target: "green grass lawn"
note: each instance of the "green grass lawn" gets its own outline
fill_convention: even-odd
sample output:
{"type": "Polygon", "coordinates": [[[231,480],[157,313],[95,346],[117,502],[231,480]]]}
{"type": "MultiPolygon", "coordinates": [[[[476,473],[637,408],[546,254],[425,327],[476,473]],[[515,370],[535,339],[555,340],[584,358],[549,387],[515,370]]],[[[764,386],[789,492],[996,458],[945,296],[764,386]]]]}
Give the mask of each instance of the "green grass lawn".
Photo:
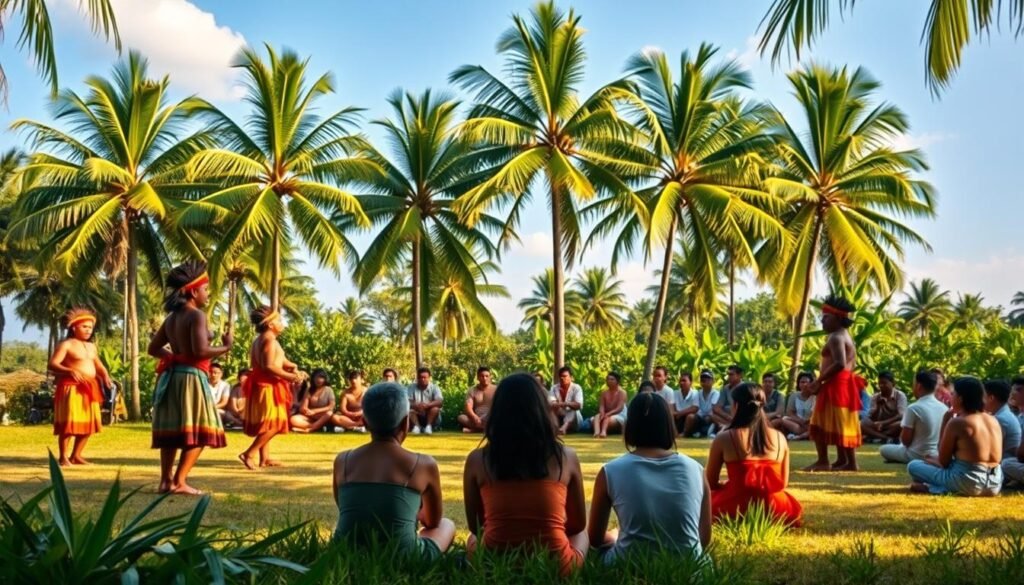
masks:
{"type": "MultiPolygon", "coordinates": [[[[1024,519],[1024,495],[1013,491],[995,499],[913,496],[906,492],[908,480],[904,466],[883,464],[875,446],[864,446],[859,453],[863,471],[856,474],[827,473],[823,474],[792,473],[790,489],[805,506],[805,527],[789,531],[779,544],[784,558],[815,556],[852,547],[858,541],[874,540],[877,554],[884,559],[921,555],[920,545],[935,541],[947,519],[957,528],[976,530],[979,549],[1022,526],[1024,519]]],[[[207,522],[249,531],[306,520],[317,520],[324,532],[332,528],[336,515],[331,496],[331,467],[335,454],[369,440],[367,434],[291,434],[273,440],[273,455],[287,467],[247,472],[235,458],[250,441],[241,432],[231,431],[228,448],[205,451],[189,483],[214,495],[207,522]]],[[[134,512],[150,500],[158,482],[157,452],[148,448],[150,437],[148,425],[123,425],[108,428],[93,438],[85,455],[95,464],[65,470],[76,512],[99,508],[112,480],[119,475],[127,488],[143,488],[128,507],[134,512]]],[[[48,426],[0,428],[0,496],[23,500],[47,484],[46,449],[57,448],[48,426]]],[[[458,542],[466,537],[460,479],[465,455],[478,444],[479,437],[442,432],[431,437],[411,436],[405,446],[434,456],[440,464],[446,514],[460,527],[458,542]]],[[[600,441],[578,434],[565,441],[580,453],[589,499],[593,481],[601,465],[624,451],[619,436],[600,441]]],[[[795,470],[813,461],[813,445],[806,442],[793,443],[792,465],[795,470]]],[[[703,463],[707,454],[708,440],[681,440],[681,451],[703,463]]],[[[163,513],[182,512],[193,505],[194,499],[175,496],[168,501],[163,513]]]]}

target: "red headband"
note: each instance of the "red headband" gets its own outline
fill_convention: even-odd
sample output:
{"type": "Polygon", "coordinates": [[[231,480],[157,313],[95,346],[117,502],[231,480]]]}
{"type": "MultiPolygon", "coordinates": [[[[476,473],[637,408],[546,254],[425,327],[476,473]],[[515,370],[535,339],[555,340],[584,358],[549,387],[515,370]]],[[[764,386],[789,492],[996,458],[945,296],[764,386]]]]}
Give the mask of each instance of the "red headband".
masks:
{"type": "Polygon", "coordinates": [[[178,292],[184,293],[196,289],[205,284],[209,283],[209,279],[208,274],[205,272],[192,281],[185,285],[180,288],[178,292]]]}
{"type": "Polygon", "coordinates": [[[827,304],[823,304],[822,307],[822,312],[830,314],[844,318],[849,318],[850,312],[837,308],[827,304]]]}
{"type": "Polygon", "coordinates": [[[67,327],[70,328],[74,326],[79,323],[87,321],[94,323],[96,322],[96,316],[89,314],[82,314],[73,318],[68,321],[67,327]]]}

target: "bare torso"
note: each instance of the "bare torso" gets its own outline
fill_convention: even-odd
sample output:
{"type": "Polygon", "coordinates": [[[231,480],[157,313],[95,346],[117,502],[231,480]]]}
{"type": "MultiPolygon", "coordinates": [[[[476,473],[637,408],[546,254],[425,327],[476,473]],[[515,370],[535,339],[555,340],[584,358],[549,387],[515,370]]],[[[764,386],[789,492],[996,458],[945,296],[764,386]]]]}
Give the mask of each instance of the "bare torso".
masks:
{"type": "Polygon", "coordinates": [[[484,388],[475,385],[469,392],[473,411],[478,417],[483,417],[489,414],[494,398],[496,387],[493,383],[484,388]]]}
{"type": "Polygon", "coordinates": [[[852,371],[856,365],[856,349],[853,340],[846,329],[841,329],[830,334],[822,350],[820,372],[826,372],[835,360],[830,346],[834,343],[840,343],[844,349],[845,353],[845,364],[843,369],[847,371],[852,371]]]}
{"type": "Polygon", "coordinates": [[[250,362],[252,367],[264,370],[272,368],[277,369],[284,369],[284,353],[276,337],[268,331],[260,334],[253,342],[250,352],[250,362]]]}
{"type": "Polygon", "coordinates": [[[991,467],[999,466],[1002,456],[1002,434],[997,420],[992,416],[985,413],[975,413],[953,419],[950,424],[954,425],[952,430],[956,433],[956,440],[955,459],[963,461],[977,463],[991,467]]]}
{"type": "Polygon", "coordinates": [[[620,389],[618,390],[607,390],[603,391],[600,398],[602,407],[605,414],[614,414],[622,411],[626,400],[626,392],[620,389]]]}
{"type": "Polygon", "coordinates": [[[163,324],[163,332],[173,353],[188,358],[195,357],[197,352],[193,345],[193,328],[198,323],[204,323],[203,335],[207,335],[205,328],[205,317],[199,309],[191,308],[186,308],[177,312],[169,314],[163,324]]]}
{"type": "Polygon", "coordinates": [[[64,356],[61,365],[67,368],[77,371],[82,377],[92,379],[97,377],[97,372],[95,364],[97,359],[97,350],[93,343],[72,338],[61,342],[58,351],[63,350],[64,356]]]}

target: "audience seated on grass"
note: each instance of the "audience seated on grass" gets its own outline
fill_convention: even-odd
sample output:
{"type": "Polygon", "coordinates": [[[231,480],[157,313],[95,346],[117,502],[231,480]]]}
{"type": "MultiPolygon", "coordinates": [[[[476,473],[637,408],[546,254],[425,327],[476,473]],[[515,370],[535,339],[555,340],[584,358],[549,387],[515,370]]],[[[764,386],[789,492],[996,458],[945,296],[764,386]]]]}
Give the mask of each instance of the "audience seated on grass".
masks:
{"type": "Polygon", "coordinates": [[[911,461],[908,466],[908,472],[912,478],[911,491],[922,493],[943,494],[949,493],[967,496],[994,496],[1000,494],[1003,478],[1000,465],[1002,457],[1002,434],[998,421],[984,410],[984,390],[981,381],[973,377],[962,377],[955,380],[952,410],[945,416],[946,422],[941,435],[938,458],[911,461]]]}
{"type": "Polygon", "coordinates": [[[557,428],[546,393],[533,376],[526,374],[513,374],[503,379],[498,386],[491,415],[485,430],[485,445],[469,454],[465,463],[463,492],[468,529],[467,552],[472,555],[479,546],[493,551],[547,551],[559,564],[564,575],[582,565],[589,543],[586,531],[586,508],[580,463],[574,451],[561,443],[556,434],[557,428]],[[483,540],[479,543],[476,536],[481,534],[483,540]]]}
{"type": "Polygon", "coordinates": [[[443,404],[443,397],[440,388],[432,382],[432,374],[430,368],[420,367],[417,371],[416,382],[408,386],[408,399],[410,403],[409,419],[413,434],[432,434],[435,426],[439,426],[441,409],[443,404]]]}
{"type": "Polygon", "coordinates": [[[385,368],[382,372],[381,380],[385,382],[398,382],[399,380],[398,372],[392,368],[385,368]]]}
{"type": "Polygon", "coordinates": [[[609,432],[615,433],[624,429],[627,415],[626,408],[628,395],[620,385],[621,375],[616,372],[610,372],[606,377],[606,389],[600,394],[598,413],[592,418],[591,422],[595,438],[606,438],[609,432]]]}
{"type": "Polygon", "coordinates": [[[223,365],[218,362],[214,362],[210,364],[209,382],[212,396],[215,402],[218,413],[225,428],[235,426],[242,426],[242,419],[229,410],[231,398],[231,385],[224,378],[224,372],[223,365]]]}
{"type": "Polygon", "coordinates": [[[742,382],[743,369],[737,365],[730,365],[727,371],[725,386],[720,390],[718,400],[713,409],[712,419],[714,423],[714,427],[708,436],[713,436],[715,432],[719,431],[729,426],[732,421],[733,412],[732,403],[733,399],[732,394],[732,390],[739,386],[742,382]]]}
{"type": "Polygon", "coordinates": [[[863,435],[867,438],[882,442],[896,442],[900,435],[902,422],[907,408],[907,400],[906,395],[895,387],[895,378],[891,372],[882,372],[878,375],[877,386],[878,391],[871,396],[868,416],[861,424],[863,435]]]}
{"type": "MultiPolygon", "coordinates": [[[[1019,484],[1024,484],[1024,439],[1019,446],[1015,457],[1003,458],[1002,465],[1004,476],[1007,481],[1013,481],[1019,484]]],[[[1017,405],[1018,409],[1018,420],[1022,433],[1024,433],[1024,398],[1024,376],[1013,378],[1011,394],[1011,403],[1017,405]]]]}
{"type": "Polygon", "coordinates": [[[711,497],[703,468],[694,460],[676,451],[674,422],[668,405],[658,394],[648,393],[639,396],[630,403],[623,439],[628,453],[609,462],[599,471],[594,485],[588,532],[591,544],[603,553],[605,562],[609,562],[640,551],[665,549],[680,553],[700,555],[711,539],[711,497]],[[619,529],[607,531],[612,508],[616,513],[619,529]]]}
{"type": "Polygon", "coordinates": [[[330,424],[335,427],[335,432],[343,432],[347,430],[353,430],[359,432],[365,432],[364,414],[362,404],[365,394],[364,376],[362,370],[351,370],[345,375],[349,385],[342,391],[338,403],[338,410],[331,416],[330,424]]]}
{"type": "Polygon", "coordinates": [[[691,418],[695,421],[691,424],[696,425],[696,419],[700,411],[701,401],[701,390],[693,387],[691,374],[687,372],[681,372],[678,381],[679,388],[676,392],[674,408],[671,408],[673,419],[673,425],[677,433],[685,435],[687,420],[691,418]]]}
{"type": "Polygon", "coordinates": [[[999,424],[1002,435],[1002,459],[1014,459],[1021,443],[1021,429],[1020,422],[1010,409],[1008,403],[1011,392],[1011,387],[1009,383],[1003,380],[989,380],[984,383],[985,393],[985,411],[993,415],[999,424]]]}
{"type": "Polygon", "coordinates": [[[901,422],[900,445],[882,445],[879,452],[885,461],[905,464],[911,461],[937,457],[940,434],[944,417],[949,409],[935,398],[934,393],[939,379],[932,371],[922,370],[916,374],[913,390],[915,402],[908,407],[901,422]]]}
{"type": "Polygon", "coordinates": [[[869,420],[871,404],[871,394],[868,394],[867,387],[863,387],[860,391],[861,409],[859,413],[859,418],[862,423],[869,420]]]}
{"type": "Polygon", "coordinates": [[[713,519],[743,515],[752,504],[760,502],[770,514],[792,526],[799,526],[802,521],[802,505],[786,490],[790,473],[789,448],[785,436],[768,425],[763,409],[765,397],[762,389],[755,384],[746,383],[738,385],[733,391],[732,425],[718,434],[712,443],[706,469],[707,479],[711,489],[713,519]],[[726,467],[728,480],[725,484],[719,483],[722,465],[726,467]]]}
{"type": "Polygon", "coordinates": [[[786,398],[777,388],[777,377],[772,373],[765,373],[762,377],[762,382],[761,386],[765,396],[765,402],[763,408],[768,422],[771,426],[776,420],[780,420],[785,414],[786,402],[786,398]]]}
{"type": "Polygon", "coordinates": [[[942,368],[931,368],[931,372],[935,374],[938,380],[935,395],[936,399],[948,407],[952,407],[953,401],[953,392],[942,368]]]}
{"type": "Polygon", "coordinates": [[[311,376],[310,386],[304,394],[297,413],[291,416],[290,421],[292,430],[298,432],[315,432],[330,424],[334,413],[336,401],[334,391],[328,384],[328,377],[324,369],[316,369],[311,376]]]}
{"type": "Polygon", "coordinates": [[[478,432],[483,432],[489,412],[491,408],[496,387],[492,380],[492,372],[488,367],[482,366],[477,369],[477,385],[469,389],[463,413],[457,417],[457,421],[465,433],[478,432]]]}
{"type": "Polygon", "coordinates": [[[381,382],[367,390],[362,401],[363,415],[372,438],[368,444],[339,454],[335,460],[333,471],[333,494],[339,513],[334,539],[365,547],[393,547],[398,554],[435,561],[448,549],[454,538],[455,524],[444,516],[439,467],[431,456],[406,450],[402,445],[406,437],[409,405],[407,389],[397,383],[381,382]],[[424,526],[417,532],[419,522],[424,526]]]}
{"type": "Polygon", "coordinates": [[[671,410],[675,411],[675,390],[667,384],[669,374],[668,370],[665,366],[659,365],[652,370],[652,382],[655,389],[655,393],[659,394],[669,405],[671,410]]]}
{"type": "Polygon", "coordinates": [[[564,366],[558,370],[558,382],[550,388],[549,395],[550,408],[556,417],[559,425],[557,432],[563,435],[578,429],[582,421],[581,411],[584,400],[582,388],[573,381],[571,368],[564,366]]]}
{"type": "Polygon", "coordinates": [[[235,385],[231,388],[230,399],[224,411],[232,416],[232,421],[238,421],[233,424],[239,429],[244,423],[245,399],[243,389],[250,372],[249,368],[243,368],[238,373],[235,385]]]}
{"type": "Polygon", "coordinates": [[[797,379],[797,391],[789,393],[785,414],[781,419],[777,419],[773,422],[772,427],[786,434],[788,440],[808,440],[810,419],[814,409],[816,397],[811,391],[811,384],[815,376],[808,372],[801,372],[797,379]]]}
{"type": "Polygon", "coordinates": [[[684,437],[694,436],[699,438],[705,434],[710,434],[713,427],[713,410],[719,399],[719,391],[713,388],[714,382],[713,373],[709,370],[702,370],[700,374],[700,389],[697,397],[698,403],[698,409],[696,413],[686,415],[684,419],[682,433],[684,437]]]}

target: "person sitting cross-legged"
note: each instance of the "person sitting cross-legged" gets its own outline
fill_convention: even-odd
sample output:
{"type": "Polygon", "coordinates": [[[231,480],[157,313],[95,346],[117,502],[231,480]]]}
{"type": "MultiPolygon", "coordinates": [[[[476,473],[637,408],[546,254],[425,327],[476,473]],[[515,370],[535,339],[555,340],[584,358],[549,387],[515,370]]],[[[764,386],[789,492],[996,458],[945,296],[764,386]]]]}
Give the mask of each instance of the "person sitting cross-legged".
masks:
{"type": "Polygon", "coordinates": [[[334,427],[336,432],[343,432],[347,430],[353,430],[359,432],[366,432],[365,423],[362,403],[366,393],[363,370],[351,370],[345,375],[349,385],[342,390],[338,402],[336,411],[332,416],[329,423],[334,427]]]}
{"type": "Polygon", "coordinates": [[[780,419],[773,421],[772,427],[787,434],[787,439],[791,441],[796,440],[807,440],[809,436],[810,419],[815,406],[816,397],[810,389],[815,376],[809,372],[801,372],[797,379],[797,391],[789,393],[785,415],[780,419]]]}
{"type": "MultiPolygon", "coordinates": [[[[1009,481],[1013,481],[1019,484],[1024,484],[1024,441],[1023,439],[1014,457],[1003,458],[1002,467],[1005,478],[1009,481]]],[[[1011,399],[1018,408],[1019,411],[1017,417],[1022,433],[1024,433],[1024,376],[1018,376],[1013,379],[1012,384],[1011,399]]]]}
{"type": "Polygon", "coordinates": [[[477,371],[478,384],[468,390],[464,413],[457,416],[457,421],[465,433],[483,432],[492,403],[496,387],[492,381],[492,374],[489,368],[485,366],[480,366],[477,371]]]}
{"type": "Polygon", "coordinates": [[[906,409],[901,425],[900,445],[882,445],[879,452],[885,461],[905,464],[915,460],[920,460],[938,455],[939,438],[943,420],[948,408],[933,395],[938,383],[938,377],[929,370],[921,370],[916,374],[913,391],[916,401],[906,409]]]}
{"type": "Polygon", "coordinates": [[[777,378],[775,374],[771,373],[765,373],[762,377],[762,388],[764,392],[766,400],[763,408],[769,425],[774,427],[775,421],[780,420],[785,415],[786,403],[786,398],[777,388],[777,378]]]}
{"type": "Polygon", "coordinates": [[[742,383],[733,390],[732,425],[718,433],[711,446],[706,469],[707,479],[712,491],[712,515],[715,520],[744,514],[752,504],[761,503],[769,514],[791,526],[799,526],[802,521],[802,505],[786,490],[790,473],[789,447],[785,437],[768,425],[763,409],[765,398],[763,390],[755,384],[742,383]],[[727,468],[728,481],[724,484],[719,481],[722,466],[727,468]]]}
{"type": "Polygon", "coordinates": [[[406,388],[394,382],[381,382],[366,391],[362,401],[363,416],[371,436],[369,444],[338,454],[333,466],[333,494],[339,513],[333,539],[364,548],[393,546],[397,554],[415,559],[436,560],[450,547],[455,535],[455,524],[443,516],[442,492],[438,464],[431,456],[410,451],[403,447],[407,432],[409,402],[406,388]],[[419,523],[424,527],[417,532],[419,523]]]}
{"type": "Polygon", "coordinates": [[[290,417],[291,430],[300,433],[317,431],[330,423],[335,409],[335,398],[333,389],[328,385],[328,378],[326,372],[322,369],[316,369],[311,376],[311,386],[304,395],[298,409],[297,413],[290,417]]]}
{"type": "MultiPolygon", "coordinates": [[[[682,432],[683,437],[700,437],[705,433],[711,434],[713,427],[713,410],[719,399],[720,391],[713,388],[714,380],[713,373],[709,370],[702,370],[699,378],[700,388],[697,394],[698,409],[696,413],[685,415],[682,432]]],[[[684,410],[689,410],[684,403],[684,410]]]]}
{"type": "Polygon", "coordinates": [[[742,376],[744,371],[739,365],[732,365],[727,368],[726,385],[719,391],[719,399],[713,408],[712,419],[716,428],[708,435],[711,436],[715,432],[720,431],[730,425],[732,420],[732,390],[742,383],[742,376]]]}
{"type": "Polygon", "coordinates": [[[672,408],[673,423],[677,433],[686,435],[688,423],[691,428],[690,433],[695,432],[691,429],[696,426],[696,420],[700,413],[701,399],[701,390],[692,387],[692,375],[688,372],[682,372],[678,380],[679,388],[676,392],[674,404],[672,408]]]}
{"type": "Polygon", "coordinates": [[[700,555],[711,539],[711,502],[710,491],[702,466],[689,457],[676,451],[675,428],[669,406],[657,393],[639,394],[630,404],[623,438],[628,453],[608,462],[598,473],[594,486],[588,531],[590,542],[603,553],[605,562],[611,562],[626,555],[645,550],[668,550],[678,553],[700,555]],[[612,508],[618,520],[618,530],[607,531],[612,508]]]}
{"type": "Polygon", "coordinates": [[[898,439],[901,429],[901,425],[907,406],[907,399],[904,393],[896,389],[894,376],[889,372],[882,372],[878,375],[877,392],[872,394],[868,418],[861,423],[862,432],[864,436],[884,442],[894,441],[898,439]]]}
{"type": "Polygon", "coordinates": [[[564,366],[558,370],[558,383],[551,387],[549,394],[550,407],[559,422],[558,434],[563,435],[578,429],[582,421],[581,411],[584,400],[582,388],[573,381],[571,368],[564,366]]]}
{"type": "Polygon", "coordinates": [[[1002,434],[1002,459],[1014,459],[1021,443],[1021,428],[1020,423],[1009,407],[1008,403],[1011,392],[1011,387],[1009,383],[1003,380],[990,380],[984,382],[985,394],[984,402],[986,411],[998,421],[1002,434]]]}
{"type": "Polygon", "coordinates": [[[953,408],[946,416],[947,421],[941,434],[938,457],[911,461],[906,469],[914,482],[910,485],[911,492],[939,494],[951,493],[968,496],[996,496],[1001,491],[1003,476],[1000,464],[1002,457],[1002,433],[997,420],[984,411],[984,390],[981,381],[973,377],[961,377],[954,381],[953,408]]]}
{"type": "Polygon", "coordinates": [[[524,550],[549,554],[559,565],[563,576],[582,566],[589,543],[586,531],[586,508],[581,467],[576,453],[560,441],[557,435],[557,423],[550,407],[548,395],[532,375],[514,374],[504,378],[498,386],[491,413],[485,428],[485,444],[468,455],[464,471],[463,491],[469,535],[466,545],[467,553],[473,555],[478,547],[497,552],[519,553],[524,550]]]}
{"type": "Polygon", "coordinates": [[[443,397],[440,388],[431,381],[432,377],[431,370],[426,367],[418,367],[416,382],[408,387],[408,397],[410,404],[409,420],[413,435],[423,433],[429,435],[433,433],[434,427],[439,418],[443,402],[443,397]]]}
{"type": "Polygon", "coordinates": [[[620,385],[621,376],[616,372],[610,372],[606,377],[606,390],[601,393],[599,400],[599,411],[591,420],[595,438],[606,438],[609,432],[617,432],[624,428],[626,420],[627,393],[620,385]]]}

